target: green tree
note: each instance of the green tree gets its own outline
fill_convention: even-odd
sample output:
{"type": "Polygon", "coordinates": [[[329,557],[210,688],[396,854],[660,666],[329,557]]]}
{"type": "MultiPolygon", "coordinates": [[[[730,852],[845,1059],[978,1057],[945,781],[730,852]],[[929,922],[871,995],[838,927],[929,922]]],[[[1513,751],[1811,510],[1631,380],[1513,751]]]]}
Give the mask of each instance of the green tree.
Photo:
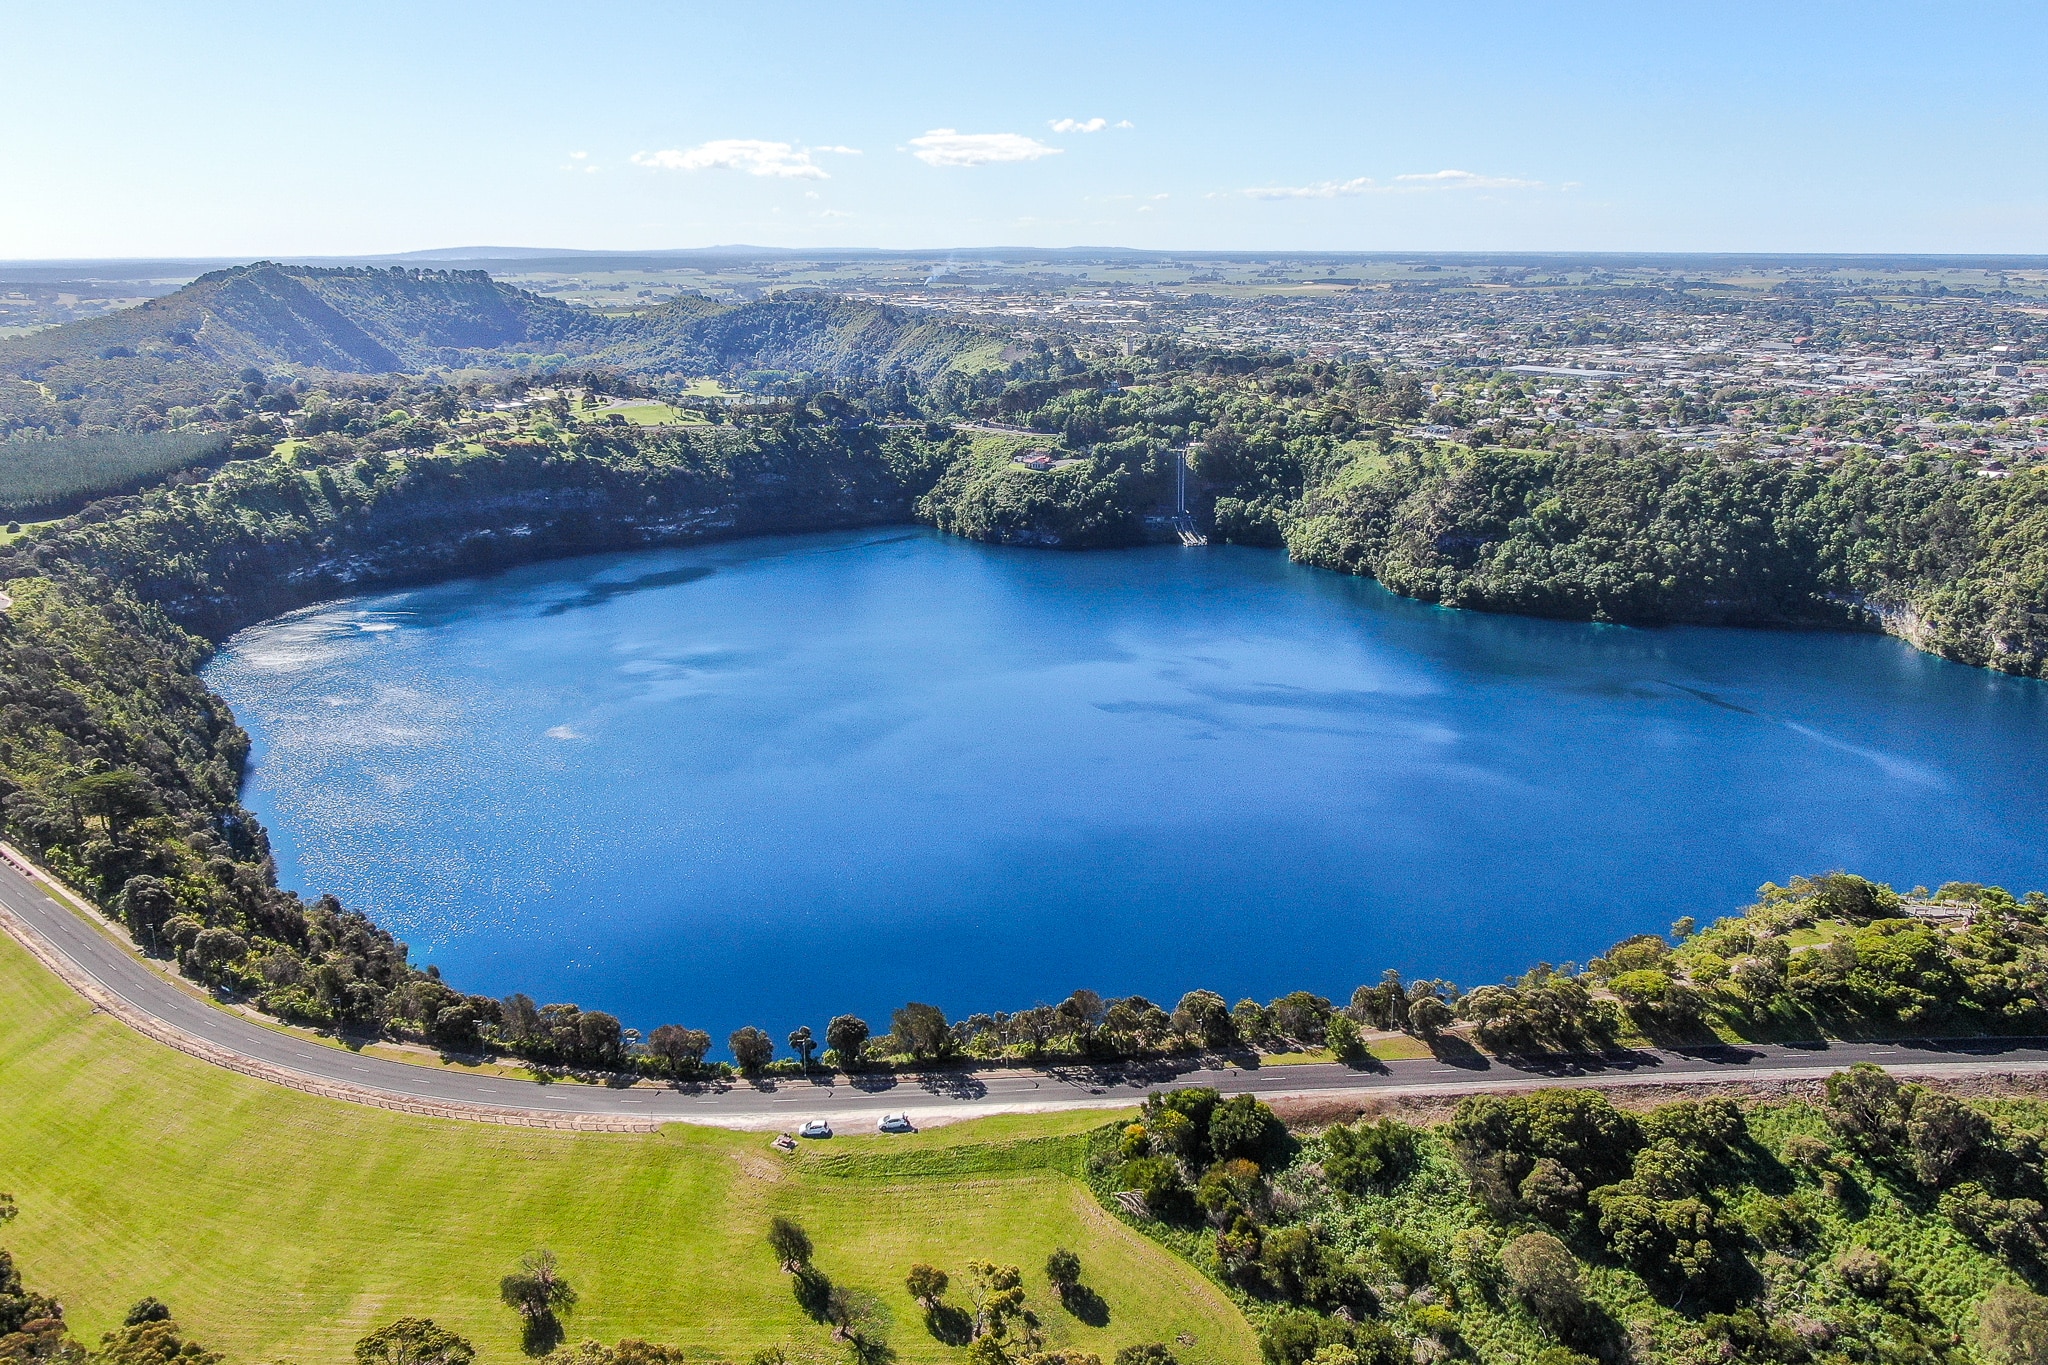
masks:
{"type": "Polygon", "coordinates": [[[529,1321],[537,1322],[553,1318],[573,1307],[578,1295],[561,1273],[557,1256],[548,1248],[539,1248],[520,1257],[519,1268],[500,1281],[500,1300],[529,1321]]]}
{"type": "Polygon", "coordinates": [[[400,1319],[358,1340],[353,1350],[357,1365],[469,1365],[476,1355],[473,1346],[460,1336],[439,1326],[430,1319],[407,1316],[400,1319]]]}
{"type": "Polygon", "coordinates": [[[912,1267],[906,1279],[906,1288],[913,1299],[920,1307],[928,1311],[935,1307],[943,1298],[949,1286],[949,1278],[944,1270],[920,1262],[912,1267]]]}
{"type": "Polygon", "coordinates": [[[157,805],[153,789],[145,776],[131,769],[116,769],[79,778],[71,784],[70,794],[80,809],[103,820],[110,836],[117,836],[127,820],[150,813],[157,805]]]}
{"type": "Polygon", "coordinates": [[[1216,1104],[1210,1114],[1207,1127],[1208,1147],[1213,1159],[1222,1160],[1243,1157],[1256,1159],[1266,1155],[1273,1144],[1284,1131],[1269,1107],[1250,1094],[1241,1094],[1216,1104]]]}
{"type": "Polygon", "coordinates": [[[1356,1022],[1346,1014],[1336,1014],[1329,1019],[1325,1033],[1326,1042],[1335,1057],[1340,1061],[1348,1063],[1358,1061],[1369,1055],[1356,1022]]]}
{"type": "Polygon", "coordinates": [[[1004,1266],[989,1262],[971,1261],[969,1267],[971,1294],[974,1305],[973,1335],[976,1339],[990,1337],[1000,1342],[1007,1337],[1010,1322],[1024,1313],[1025,1297],[1020,1268],[1013,1266],[1004,1266]]]}
{"type": "Polygon", "coordinates": [[[811,1057],[816,1048],[816,1041],[810,1028],[806,1024],[789,1033],[787,1041],[789,1046],[800,1058],[806,1075],[810,1070],[811,1057]]]}
{"type": "Polygon", "coordinates": [[[1206,990],[1194,990],[1183,995],[1172,1015],[1173,1026],[1182,1032],[1199,1039],[1203,1046],[1212,1050],[1227,1050],[1237,1045],[1239,1041],[1230,1010],[1220,995],[1206,990]]]}
{"type": "Polygon", "coordinates": [[[1080,1284],[1082,1268],[1078,1254],[1065,1247],[1059,1247],[1049,1254],[1044,1267],[1046,1278],[1064,1303],[1080,1284]]]}
{"type": "Polygon", "coordinates": [[[695,1073],[701,1066],[711,1044],[710,1035],[705,1031],[672,1024],[664,1024],[654,1029],[648,1040],[649,1052],[660,1061],[670,1076],[682,1076],[695,1073]]]}
{"type": "Polygon", "coordinates": [[[943,1058],[949,1054],[952,1044],[950,1028],[943,1012],[933,1005],[911,1002],[893,1012],[891,1033],[894,1047],[920,1061],[931,1061],[943,1058]]]}
{"type": "Polygon", "coordinates": [[[878,1345],[886,1335],[887,1317],[879,1300],[872,1293],[842,1285],[833,1285],[827,1295],[825,1313],[835,1339],[851,1343],[860,1351],[878,1345]]]}
{"type": "Polygon", "coordinates": [[[1432,1039],[1451,1023],[1455,1017],[1451,1006],[1435,995],[1427,995],[1409,1003],[1407,1010],[1408,1027],[1417,1035],[1425,1039],[1432,1039]]]}
{"type": "Polygon", "coordinates": [[[772,1060],[774,1053],[772,1041],[764,1031],[754,1026],[744,1026],[729,1035],[728,1045],[742,1072],[748,1075],[756,1075],[772,1060]]]}
{"type": "Polygon", "coordinates": [[[120,1327],[103,1335],[100,1347],[92,1356],[93,1365],[219,1365],[225,1358],[222,1353],[208,1350],[182,1338],[179,1326],[175,1321],[166,1318],[120,1327]]]}
{"type": "Polygon", "coordinates": [[[834,1017],[827,1026],[826,1041],[835,1054],[839,1066],[849,1072],[858,1070],[862,1063],[864,1048],[870,1036],[869,1025],[859,1017],[848,1014],[834,1017]]]}
{"type": "Polygon", "coordinates": [[[1911,1098],[1897,1079],[1875,1064],[1864,1062],[1831,1075],[1826,1082],[1823,1109],[1833,1129],[1867,1156],[1880,1159],[1890,1156],[1905,1139],[1911,1098]]]}
{"type": "Polygon", "coordinates": [[[1900,900],[1892,888],[1846,872],[1837,871],[1816,879],[1811,903],[1814,914],[1822,918],[1843,920],[1859,924],[1899,915],[1900,900]]]}

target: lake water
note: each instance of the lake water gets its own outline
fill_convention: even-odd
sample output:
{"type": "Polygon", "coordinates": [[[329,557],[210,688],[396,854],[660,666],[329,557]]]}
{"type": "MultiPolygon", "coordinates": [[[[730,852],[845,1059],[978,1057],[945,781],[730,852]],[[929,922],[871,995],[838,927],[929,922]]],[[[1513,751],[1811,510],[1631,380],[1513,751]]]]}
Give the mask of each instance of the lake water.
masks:
{"type": "Polygon", "coordinates": [[[284,883],[308,895],[331,890],[395,930],[460,988],[609,1008],[631,1025],[789,1028],[852,1010],[885,1027],[889,1008],[913,997],[959,1013],[1056,1001],[1078,985],[1170,1003],[1192,986],[1264,998],[1301,986],[1339,999],[1389,966],[1475,985],[1541,960],[1586,959],[1621,936],[1737,909],[1762,881],[1842,866],[1904,886],[1960,879],[2048,887],[2048,686],[1948,664],[1881,636],[1574,625],[1437,609],[1258,550],[1165,548],[1079,554],[1009,550],[900,529],[767,539],[549,563],[492,577],[320,606],[242,633],[207,670],[257,741],[245,800],[270,827],[284,883]]]}

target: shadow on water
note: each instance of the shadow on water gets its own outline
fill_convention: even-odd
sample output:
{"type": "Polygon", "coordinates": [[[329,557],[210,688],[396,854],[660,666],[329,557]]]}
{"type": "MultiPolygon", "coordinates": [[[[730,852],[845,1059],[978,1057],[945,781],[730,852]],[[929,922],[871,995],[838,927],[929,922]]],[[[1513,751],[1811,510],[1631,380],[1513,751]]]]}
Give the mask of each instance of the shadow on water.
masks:
{"type": "Polygon", "coordinates": [[[552,603],[541,611],[543,616],[558,616],[571,611],[599,606],[616,598],[648,590],[690,583],[711,575],[717,571],[709,566],[687,566],[623,580],[600,580],[589,584],[579,596],[552,603]]]}
{"type": "Polygon", "coordinates": [[[1717,696],[1705,690],[1683,684],[1665,680],[1666,686],[1694,697],[1711,705],[1747,716],[1758,716],[1758,712],[1717,696]]]}

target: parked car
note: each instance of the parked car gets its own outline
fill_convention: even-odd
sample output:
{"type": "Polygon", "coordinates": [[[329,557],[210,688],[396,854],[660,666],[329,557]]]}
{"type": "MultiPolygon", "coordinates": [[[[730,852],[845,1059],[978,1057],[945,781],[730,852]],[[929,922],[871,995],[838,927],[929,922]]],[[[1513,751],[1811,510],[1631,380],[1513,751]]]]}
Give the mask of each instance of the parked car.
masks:
{"type": "Polygon", "coordinates": [[[832,1130],[828,1121],[821,1118],[811,1120],[803,1124],[799,1131],[799,1136],[806,1138],[821,1139],[833,1137],[832,1130]]]}
{"type": "Polygon", "coordinates": [[[886,1133],[908,1133],[917,1131],[906,1113],[890,1113],[883,1116],[878,1125],[879,1131],[886,1133]]]}

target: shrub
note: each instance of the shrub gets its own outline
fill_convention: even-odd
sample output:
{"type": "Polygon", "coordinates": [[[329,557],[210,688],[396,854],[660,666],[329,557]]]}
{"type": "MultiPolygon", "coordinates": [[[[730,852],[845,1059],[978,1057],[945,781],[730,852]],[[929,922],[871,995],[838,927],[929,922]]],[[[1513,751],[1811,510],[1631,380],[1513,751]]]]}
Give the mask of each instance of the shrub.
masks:
{"type": "Polygon", "coordinates": [[[1398,1280],[1411,1287],[1425,1284],[1433,1277],[1434,1253],[1429,1244],[1396,1228],[1381,1227],[1375,1235],[1375,1246],[1381,1258],[1398,1280]]]}
{"type": "Polygon", "coordinates": [[[1576,1262],[1562,1242],[1547,1232],[1530,1232],[1514,1238],[1501,1250],[1501,1265],[1511,1288],[1539,1316],[1554,1327],[1575,1321],[1584,1308],[1584,1287],[1576,1262]]]}
{"type": "Polygon", "coordinates": [[[1370,1054],[1365,1045],[1358,1025],[1347,1015],[1340,1013],[1329,1018],[1325,1033],[1325,1041],[1338,1061],[1349,1062],[1361,1061],[1370,1054]]]}
{"type": "Polygon", "coordinates": [[[1354,1127],[1334,1125],[1321,1136],[1325,1152],[1321,1167],[1330,1186],[1353,1196],[1397,1183],[1408,1175],[1416,1160],[1420,1136],[1417,1130],[1387,1116],[1369,1124],[1362,1121],[1354,1127]]]}
{"type": "Polygon", "coordinates": [[[1175,1160],[1163,1157],[1144,1157],[1125,1162],[1120,1175],[1120,1188],[1136,1191],[1143,1196],[1146,1206],[1154,1216],[1167,1221],[1185,1221],[1192,1213],[1192,1196],[1175,1160]]]}
{"type": "Polygon", "coordinates": [[[1176,1357],[1165,1344],[1156,1342],[1128,1346],[1119,1350],[1114,1358],[1114,1365],[1179,1365],[1176,1357]]]}
{"type": "Polygon", "coordinates": [[[2048,1299],[2011,1284],[2002,1284],[1992,1289],[1980,1306],[1977,1338],[1986,1355],[1999,1365],[2048,1365],[2048,1299]]]}
{"type": "Polygon", "coordinates": [[[1870,1248],[1863,1246],[1852,1246],[1835,1258],[1834,1268],[1851,1290],[1861,1296],[1873,1299],[1882,1299],[1890,1287],[1893,1277],[1893,1267],[1888,1258],[1870,1248]]]}
{"type": "Polygon", "coordinates": [[[1208,1146],[1213,1159],[1220,1161],[1242,1158],[1257,1159],[1266,1155],[1284,1131],[1270,1108],[1252,1095],[1243,1094],[1218,1103],[1210,1114],[1207,1126],[1208,1146]]]}

